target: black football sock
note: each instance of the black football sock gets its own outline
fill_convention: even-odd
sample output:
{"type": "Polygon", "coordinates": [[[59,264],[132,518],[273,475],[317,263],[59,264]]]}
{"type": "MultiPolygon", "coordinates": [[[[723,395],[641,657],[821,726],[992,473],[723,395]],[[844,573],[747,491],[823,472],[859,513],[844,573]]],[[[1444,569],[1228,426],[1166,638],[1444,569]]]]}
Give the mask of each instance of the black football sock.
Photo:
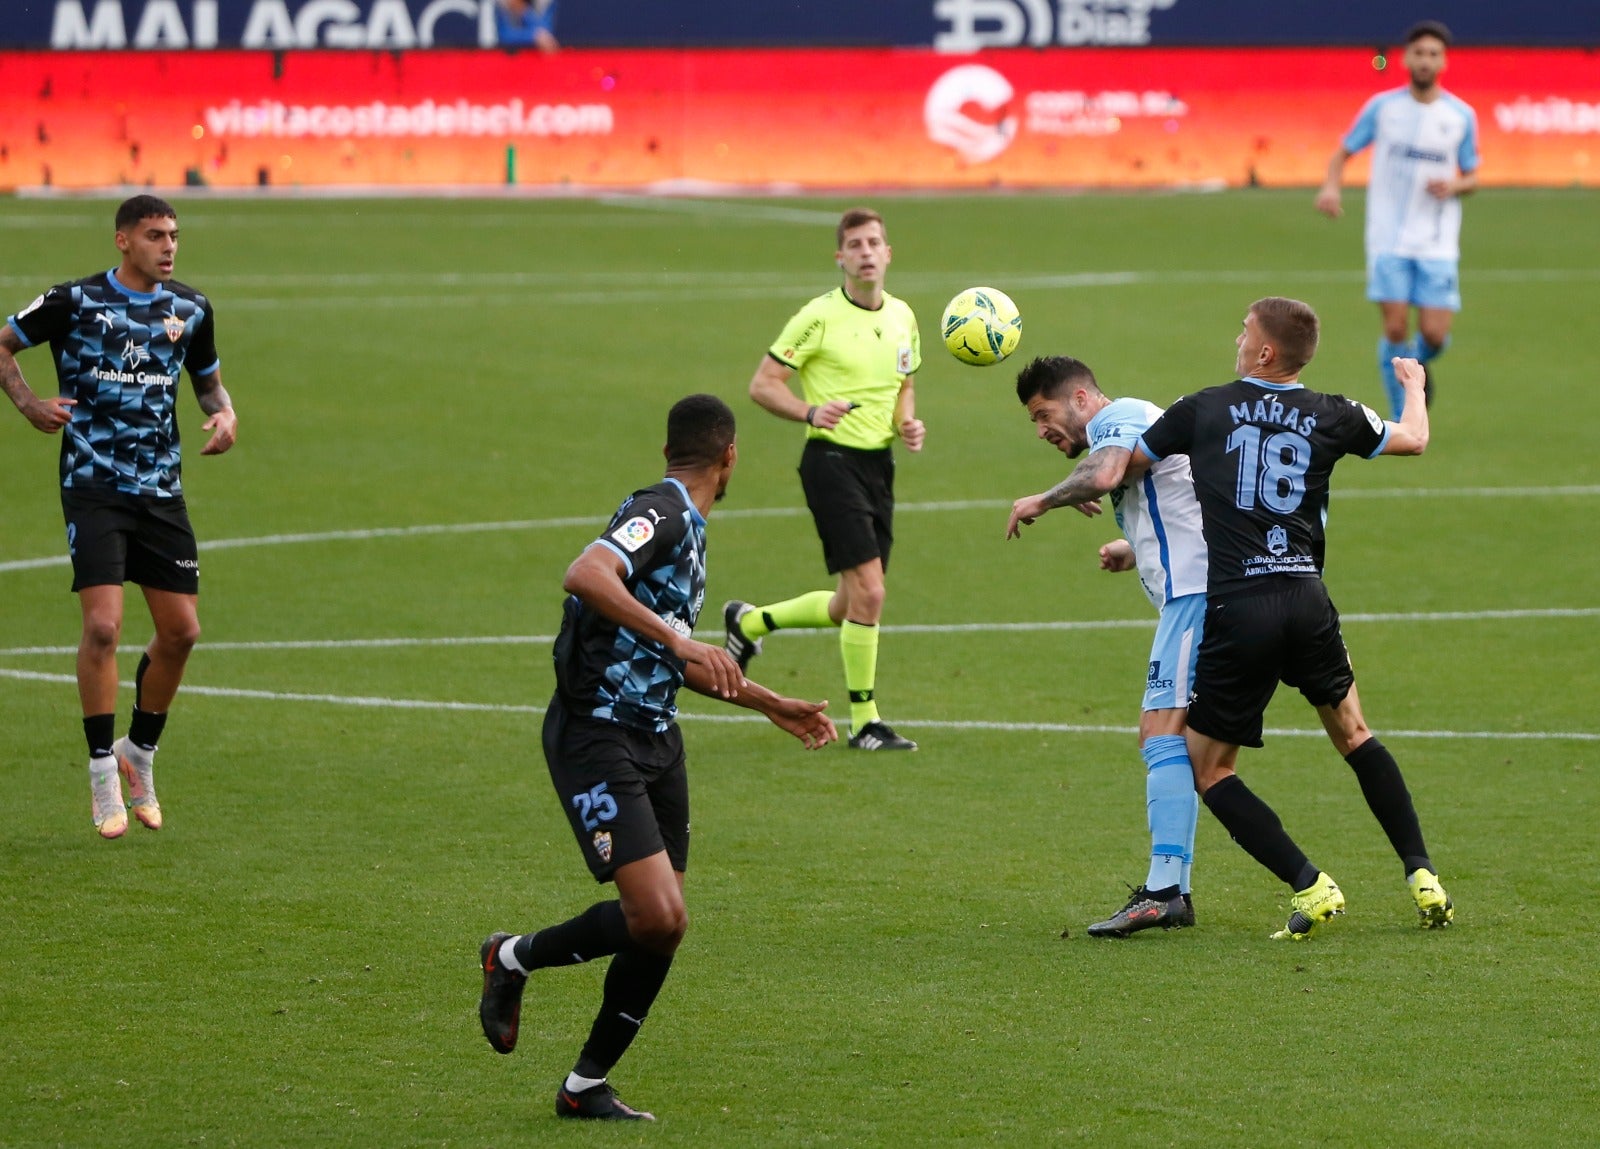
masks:
{"type": "Polygon", "coordinates": [[[148,652],[142,652],[135,674],[135,709],[142,707],[142,683],[151,662],[148,652]]]}
{"type": "Polygon", "coordinates": [[[111,756],[113,743],[115,739],[115,713],[94,715],[83,718],[83,727],[91,758],[103,758],[111,756]]]}
{"type": "Polygon", "coordinates": [[[1420,867],[1436,873],[1428,856],[1418,818],[1401,772],[1393,756],[1377,738],[1373,736],[1345,758],[1356,775],[1368,806],[1384,830],[1392,846],[1402,861],[1407,875],[1420,867]]]}
{"type": "Polygon", "coordinates": [[[1257,861],[1296,891],[1306,889],[1314,883],[1319,872],[1285,831],[1276,813],[1248,788],[1235,773],[1211,786],[1202,796],[1205,803],[1239,845],[1257,861]]]}
{"type": "Polygon", "coordinates": [[[526,970],[582,963],[619,952],[632,944],[619,900],[594,904],[582,913],[565,922],[521,937],[512,948],[518,962],[526,970]]]}
{"type": "Polygon", "coordinates": [[[155,713],[142,710],[136,704],[133,710],[128,737],[130,742],[144,750],[152,751],[156,748],[167,719],[167,713],[155,713]]]}
{"type": "Polygon", "coordinates": [[[617,953],[607,971],[602,1004],[574,1070],[580,1076],[593,1079],[604,1078],[624,1053],[642,1025],[671,967],[673,957],[631,946],[617,953]]]}

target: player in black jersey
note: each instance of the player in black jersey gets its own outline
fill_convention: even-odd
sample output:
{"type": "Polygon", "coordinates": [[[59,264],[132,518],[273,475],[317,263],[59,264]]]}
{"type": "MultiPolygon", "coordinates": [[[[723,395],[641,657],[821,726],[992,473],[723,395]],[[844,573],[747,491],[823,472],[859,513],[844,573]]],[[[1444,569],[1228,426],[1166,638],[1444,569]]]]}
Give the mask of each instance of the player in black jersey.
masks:
{"type": "Polygon", "coordinates": [[[1421,455],[1430,437],[1421,366],[1415,359],[1394,359],[1407,398],[1399,423],[1387,422],[1361,403],[1305,389],[1297,378],[1316,351],[1319,321],[1309,305],[1275,296],[1252,303],[1236,342],[1238,380],[1179,399],[1143,434],[1133,464],[1143,467],[1174,453],[1189,455],[1209,552],[1208,603],[1187,720],[1186,738],[1201,798],[1243,848],[1294,890],[1288,924],[1274,938],[1304,940],[1318,924],[1345,910],[1343,891],[1294,844],[1271,809],[1233,771],[1240,745],[1262,746],[1262,716],[1280,681],[1297,688],[1317,710],[1329,738],[1357,775],[1363,795],[1400,858],[1424,929],[1449,925],[1454,907],[1437,879],[1406,784],[1393,757],[1365,724],[1336,610],[1323,584],[1324,534],[1331,471],[1344,456],[1421,455]]]}
{"type": "Polygon", "coordinates": [[[63,432],[60,468],[62,503],[83,624],[77,659],[77,677],[89,750],[93,821],[102,838],[117,838],[126,831],[128,807],[151,830],[163,822],[153,783],[153,755],[198,633],[198,551],[182,494],[176,402],[181,375],[186,366],[210,436],[200,454],[221,454],[234,446],[238,418],[222,381],[214,334],[214,309],[208,297],[172,279],[178,236],[176,214],[169,202],[144,194],[121,203],[114,218],[118,268],[53,287],[0,326],[0,386],[32,425],[48,434],[63,432]],[[154,635],[138,665],[133,716],[127,737],[114,740],[118,678],[116,658],[127,580],[140,585],[154,622],[154,635]],[[16,352],[48,342],[58,378],[58,395],[40,398],[17,368],[16,352]]]}
{"type": "Polygon", "coordinates": [[[602,1119],[653,1119],[619,1101],[605,1079],[638,1031],[666,976],[688,923],[682,891],[689,846],[688,784],[675,700],[681,686],[755,710],[814,750],[837,738],[822,704],[786,698],[744,678],[732,655],[690,637],[705,597],[705,517],[723,493],[737,460],[734,413],[714,395],[693,395],[678,402],[668,415],[665,479],[626,498],[600,537],[580,554],[566,572],[563,623],[554,649],[556,685],[543,725],[543,746],[552,782],[593,876],[616,884],[618,899],[598,903],[566,922],[527,934],[493,933],[481,946],[480,1024],[493,1050],[509,1054],[516,1046],[522,993],[530,971],[615,955],[606,974],[601,1008],[577,1063],[556,1094],[557,1116],[602,1119]]]}

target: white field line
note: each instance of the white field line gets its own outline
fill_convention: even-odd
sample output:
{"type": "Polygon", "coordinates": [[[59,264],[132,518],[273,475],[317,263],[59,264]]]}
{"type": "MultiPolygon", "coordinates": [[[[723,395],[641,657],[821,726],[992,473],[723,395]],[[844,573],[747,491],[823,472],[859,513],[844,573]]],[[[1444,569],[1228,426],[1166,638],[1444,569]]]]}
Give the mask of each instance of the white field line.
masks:
{"type": "MultiPolygon", "coordinates": [[[[554,634],[524,635],[407,637],[202,642],[200,648],[207,652],[386,649],[547,645],[555,641],[554,634]]],[[[1136,619],[1116,619],[885,625],[880,628],[884,634],[1044,633],[1155,629],[1155,617],[1136,619]]],[[[1381,624],[1518,620],[1587,619],[1600,618],[1600,608],[1533,608],[1436,612],[1342,613],[1341,622],[1381,624]]],[[[0,657],[74,655],[78,649],[74,645],[0,647],[0,657]]],[[[791,637],[834,637],[832,629],[805,629],[781,632],[785,642],[791,637]]],[[[720,631],[699,631],[701,641],[721,642],[720,631]]],[[[143,644],[129,641],[123,644],[124,654],[141,650],[143,644]]]]}
{"type": "MultiPolygon", "coordinates": [[[[435,297],[423,293],[446,289],[560,288],[563,294],[575,291],[607,293],[642,289],[731,288],[820,293],[830,285],[826,276],[770,270],[599,270],[571,273],[518,270],[474,271],[395,271],[305,273],[301,272],[219,272],[204,276],[207,289],[295,291],[301,299],[306,288],[414,288],[418,299],[435,297]]],[[[1304,282],[1365,282],[1361,269],[1260,269],[1135,270],[1129,269],[1082,272],[1010,272],[955,270],[896,272],[898,293],[947,288],[953,282],[985,281],[1003,282],[1013,290],[1076,289],[1127,286],[1181,286],[1252,283],[1281,278],[1304,282]]],[[[1585,283],[1600,280],[1600,268],[1503,268],[1475,270],[1472,278],[1495,283],[1585,283]]],[[[0,288],[41,287],[37,276],[0,274],[0,288]]],[[[237,294],[229,305],[252,297],[237,294]]]]}
{"type": "MultiPolygon", "coordinates": [[[[588,527],[597,531],[606,524],[600,516],[570,516],[544,519],[448,524],[431,524],[275,534],[205,541],[198,544],[201,551],[326,542],[588,527]]],[[[1579,486],[1439,488],[1345,489],[1336,492],[1337,500],[1428,498],[1508,498],[1591,497],[1600,494],[1600,485],[1579,486]]],[[[916,513],[1010,509],[1011,501],[999,499],[973,499],[898,504],[897,513],[916,513]]],[[[809,515],[809,511],[799,506],[762,508],[735,508],[716,511],[717,522],[757,518],[782,518],[809,515]]],[[[0,573],[69,565],[66,554],[0,562],[0,573]]]]}
{"type": "MultiPolygon", "coordinates": [[[[293,291],[292,295],[215,291],[229,286],[227,274],[207,277],[207,289],[226,299],[229,309],[264,311],[304,308],[308,303],[328,307],[358,307],[362,310],[461,307],[475,307],[503,301],[505,289],[552,287],[542,298],[544,306],[595,306],[803,298],[827,289],[827,278],[742,272],[735,275],[714,272],[640,273],[596,273],[550,280],[548,273],[519,272],[439,273],[371,273],[309,277],[295,274],[239,277],[241,282],[266,291],[293,291]],[[393,292],[325,290],[333,287],[390,286],[403,290],[393,292]]],[[[1320,283],[1363,283],[1360,270],[1262,270],[1152,271],[1114,271],[1079,273],[909,272],[896,275],[896,291],[903,295],[950,292],[953,286],[976,281],[1003,282],[1010,292],[1229,284],[1320,283]]],[[[1477,271],[1474,281],[1516,284],[1566,284],[1600,282],[1600,269],[1507,269],[1477,271]]],[[[25,292],[47,286],[34,277],[0,276],[0,288],[25,292]]]]}
{"type": "MultiPolygon", "coordinates": [[[[316,703],[373,709],[516,714],[536,716],[544,712],[543,706],[484,703],[225,688],[186,684],[182,689],[185,695],[278,702],[316,703]]],[[[906,719],[896,718],[897,725],[912,729],[1040,733],[1137,735],[1135,726],[1087,724],[906,719]]],[[[1561,741],[1600,742],[1600,732],[1521,731],[1383,730],[1386,738],[1489,741],[1561,741]]],[[[67,685],[77,682],[74,676],[0,668],[0,678],[67,685]]],[[[684,713],[681,718],[692,723],[762,723],[767,720],[759,716],[684,713]]],[[[1322,730],[1275,728],[1264,732],[1275,737],[1326,737],[1322,730]]],[[[121,682],[123,688],[132,689],[132,681],[121,682]]]]}

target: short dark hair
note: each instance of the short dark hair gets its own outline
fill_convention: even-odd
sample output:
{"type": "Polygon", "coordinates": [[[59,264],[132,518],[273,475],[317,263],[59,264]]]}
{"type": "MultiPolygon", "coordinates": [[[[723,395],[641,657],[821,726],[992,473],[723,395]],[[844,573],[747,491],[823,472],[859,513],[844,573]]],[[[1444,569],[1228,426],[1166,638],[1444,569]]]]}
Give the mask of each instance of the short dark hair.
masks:
{"type": "Polygon", "coordinates": [[[1313,309],[1304,302],[1283,297],[1268,297],[1254,301],[1249,310],[1255,314],[1260,327],[1285,367],[1297,371],[1309,363],[1316,353],[1319,339],[1319,320],[1313,309]]]}
{"type": "Polygon", "coordinates": [[[1092,370],[1084,362],[1069,356],[1036,357],[1017,374],[1016,386],[1018,398],[1024,405],[1035,396],[1053,400],[1068,384],[1082,384],[1095,391],[1100,391],[1092,370]]]}
{"type": "Polygon", "coordinates": [[[1434,37],[1447,47],[1452,46],[1453,38],[1448,27],[1440,21],[1434,20],[1423,20],[1412,25],[1407,31],[1405,37],[1405,43],[1409,45],[1418,39],[1428,36],[1434,37]]]}
{"type": "Polygon", "coordinates": [[[688,396],[676,402],[668,413],[666,452],[669,466],[709,466],[718,463],[736,435],[736,420],[733,412],[725,402],[716,396],[702,393],[688,396]]]}
{"type": "Polygon", "coordinates": [[[846,232],[869,223],[876,222],[883,226],[886,235],[886,227],[883,223],[883,218],[877,211],[866,207],[857,207],[847,211],[842,215],[836,231],[836,249],[842,249],[846,232]]]}
{"type": "Polygon", "coordinates": [[[177,218],[177,213],[169,202],[157,196],[146,194],[140,194],[127,199],[118,207],[115,217],[115,227],[117,231],[122,231],[135,225],[145,218],[177,218]]]}

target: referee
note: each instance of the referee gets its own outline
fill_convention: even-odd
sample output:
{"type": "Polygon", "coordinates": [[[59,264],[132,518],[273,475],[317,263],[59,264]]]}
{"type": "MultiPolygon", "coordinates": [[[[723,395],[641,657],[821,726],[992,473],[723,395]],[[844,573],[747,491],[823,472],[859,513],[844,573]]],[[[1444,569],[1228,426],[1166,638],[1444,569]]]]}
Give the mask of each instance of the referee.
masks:
{"type": "Polygon", "coordinates": [[[850,702],[851,748],[863,750],[916,750],[916,743],[897,734],[879,715],[875,694],[880,620],[885,600],[885,574],[892,546],[894,461],[892,444],[897,435],[913,453],[922,449],[926,428],[915,415],[914,376],[920,365],[920,337],[911,307],[883,290],[892,254],[881,215],[871,209],[858,208],[845,212],[837,226],[835,263],[843,274],[843,285],[808,302],[789,321],[750,381],[751,399],[774,415],[808,425],[799,472],[829,573],[838,576],[838,586],[759,607],[736,599],[723,606],[727,650],[745,669],[771,631],[787,628],[837,628],[850,702]],[[803,398],[796,395],[789,381],[798,372],[803,398]]]}

